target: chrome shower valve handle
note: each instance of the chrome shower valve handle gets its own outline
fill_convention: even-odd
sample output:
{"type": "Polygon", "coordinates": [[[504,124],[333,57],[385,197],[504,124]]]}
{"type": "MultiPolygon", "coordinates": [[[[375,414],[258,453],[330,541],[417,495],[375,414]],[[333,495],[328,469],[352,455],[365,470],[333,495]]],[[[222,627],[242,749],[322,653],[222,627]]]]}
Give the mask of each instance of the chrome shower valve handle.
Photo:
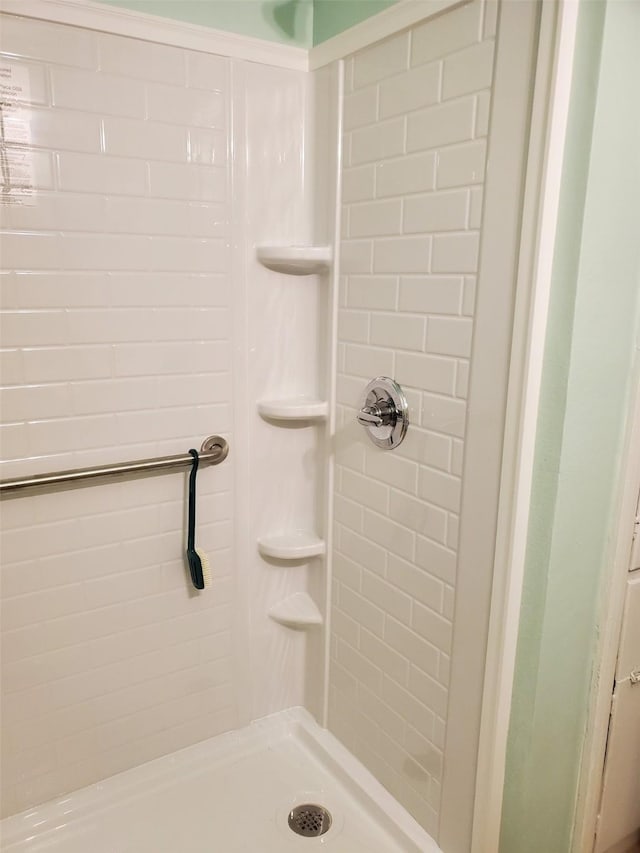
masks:
{"type": "Polygon", "coordinates": [[[357,416],[358,422],[365,427],[370,426],[379,427],[389,425],[395,420],[396,410],[394,406],[390,407],[384,403],[376,405],[365,406],[360,410],[357,416]]]}
{"type": "Polygon", "coordinates": [[[404,438],[409,424],[408,413],[408,405],[402,389],[394,380],[387,377],[377,377],[368,384],[364,391],[357,417],[357,421],[366,429],[370,439],[377,446],[384,449],[392,449],[400,444],[404,438]]]}

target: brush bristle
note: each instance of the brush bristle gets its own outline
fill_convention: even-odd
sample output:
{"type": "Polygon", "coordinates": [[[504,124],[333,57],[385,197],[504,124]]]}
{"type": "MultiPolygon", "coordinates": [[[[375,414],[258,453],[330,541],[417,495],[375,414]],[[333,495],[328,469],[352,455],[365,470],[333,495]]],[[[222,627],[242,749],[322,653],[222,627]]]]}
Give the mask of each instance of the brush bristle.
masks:
{"type": "Polygon", "coordinates": [[[210,564],[207,556],[203,551],[196,550],[201,562],[203,580],[205,589],[212,587],[212,574],[210,564]]]}

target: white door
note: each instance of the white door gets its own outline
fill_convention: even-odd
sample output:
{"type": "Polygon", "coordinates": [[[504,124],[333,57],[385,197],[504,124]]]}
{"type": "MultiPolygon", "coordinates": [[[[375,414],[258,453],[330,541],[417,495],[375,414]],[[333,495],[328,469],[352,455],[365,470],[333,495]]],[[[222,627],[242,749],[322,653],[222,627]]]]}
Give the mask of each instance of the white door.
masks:
{"type": "Polygon", "coordinates": [[[601,806],[598,821],[594,853],[626,853],[633,850],[640,850],[640,547],[637,526],[633,545],[618,658],[603,779],[601,806]]]}

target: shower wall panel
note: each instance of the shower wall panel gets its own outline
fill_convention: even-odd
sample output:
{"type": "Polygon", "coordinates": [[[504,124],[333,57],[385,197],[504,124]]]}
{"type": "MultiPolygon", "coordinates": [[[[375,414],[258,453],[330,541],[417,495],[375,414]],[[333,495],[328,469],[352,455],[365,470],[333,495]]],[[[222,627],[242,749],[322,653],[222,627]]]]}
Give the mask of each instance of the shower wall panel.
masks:
{"type": "MultiPolygon", "coordinates": [[[[282,159],[281,136],[255,134],[249,147],[242,112],[246,100],[277,120],[270,98],[288,86],[289,150],[302,162],[305,75],[131,39],[4,15],[1,27],[1,63],[23,85],[11,110],[4,109],[4,142],[12,164],[24,156],[36,187],[20,204],[0,203],[2,226],[2,477],[187,451],[212,432],[226,435],[232,451],[224,465],[199,472],[197,545],[210,556],[215,586],[199,595],[190,587],[184,559],[185,474],[176,474],[27,496],[2,503],[2,813],[12,813],[244,723],[264,711],[302,703],[302,639],[271,623],[250,633],[249,614],[272,597],[273,574],[261,577],[261,602],[249,602],[248,565],[255,560],[255,527],[247,496],[262,484],[248,472],[247,457],[257,438],[248,425],[258,389],[250,385],[248,321],[246,270],[253,252],[253,232],[266,212],[276,222],[281,214],[276,198],[265,210],[247,210],[244,191],[248,158],[260,162],[251,179],[265,182],[282,159]],[[250,690],[251,658],[268,643],[277,648],[277,666],[260,658],[265,681],[250,690]]],[[[298,229],[305,224],[299,170],[282,204],[292,204],[298,229]]],[[[262,476],[268,476],[271,447],[265,441],[262,476]]],[[[269,281],[270,299],[278,299],[279,280],[269,281]]],[[[259,236],[295,238],[283,225],[283,233],[259,236]]],[[[299,493],[289,477],[291,500],[299,493]]],[[[296,329],[305,337],[305,319],[296,329]]]]}
{"type": "Polygon", "coordinates": [[[342,226],[337,395],[338,409],[329,726],[432,835],[437,837],[447,712],[466,407],[492,75],[496,4],[475,1],[364,50],[347,60],[344,107],[342,226]],[[409,400],[411,425],[403,445],[391,452],[374,448],[354,418],[366,382],[382,373],[401,383],[409,400]]]}
{"type": "MultiPolygon", "coordinates": [[[[297,530],[317,530],[321,509],[316,491],[323,424],[272,420],[258,415],[254,401],[321,396],[320,367],[323,349],[317,317],[326,297],[326,283],[318,276],[290,276],[269,270],[257,262],[254,251],[247,252],[248,411],[250,443],[247,455],[250,488],[246,498],[251,519],[247,557],[250,611],[252,716],[260,717],[286,707],[304,704],[317,715],[321,702],[311,698],[304,684],[315,668],[321,669],[317,651],[307,661],[308,633],[287,628],[268,618],[269,609],[298,591],[313,593],[313,581],[319,575],[324,578],[322,559],[285,560],[262,557],[256,551],[255,540],[271,535],[285,535],[297,530]]],[[[310,188],[311,152],[307,134],[311,125],[313,95],[311,75],[246,63],[242,87],[245,94],[243,109],[247,141],[247,166],[245,190],[246,238],[249,245],[312,245],[312,218],[314,195],[310,188]],[[277,162],[272,152],[279,151],[277,162]]]]}

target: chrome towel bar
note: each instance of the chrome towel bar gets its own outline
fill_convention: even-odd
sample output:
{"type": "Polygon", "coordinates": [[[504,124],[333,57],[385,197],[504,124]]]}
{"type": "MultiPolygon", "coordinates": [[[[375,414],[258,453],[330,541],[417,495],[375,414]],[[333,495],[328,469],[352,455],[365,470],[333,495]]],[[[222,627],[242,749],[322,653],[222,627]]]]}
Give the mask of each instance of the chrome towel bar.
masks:
{"type": "MultiPolygon", "coordinates": [[[[8,496],[27,489],[68,484],[91,485],[92,481],[104,478],[134,474],[168,471],[181,468],[191,468],[194,458],[188,453],[176,455],[151,458],[127,462],[47,473],[9,479],[0,482],[0,496],[8,496]]],[[[223,437],[213,435],[204,440],[199,456],[199,465],[217,465],[227,457],[229,450],[228,443],[223,437]]]]}

